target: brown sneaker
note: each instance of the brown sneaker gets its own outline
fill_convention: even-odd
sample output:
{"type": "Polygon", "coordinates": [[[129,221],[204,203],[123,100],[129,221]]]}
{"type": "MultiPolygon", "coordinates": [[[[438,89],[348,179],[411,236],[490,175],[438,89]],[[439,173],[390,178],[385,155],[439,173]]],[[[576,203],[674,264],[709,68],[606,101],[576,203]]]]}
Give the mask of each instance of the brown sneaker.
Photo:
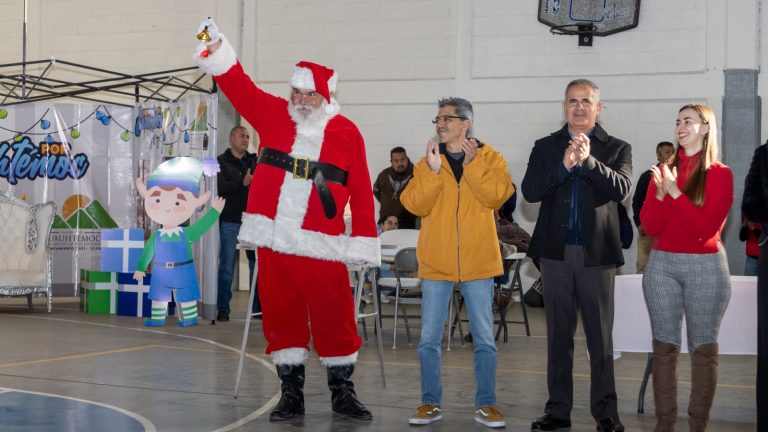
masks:
{"type": "Polygon", "coordinates": [[[480,406],[475,411],[475,421],[484,425],[491,428],[497,428],[506,427],[506,422],[504,416],[493,406],[480,406]]]}
{"type": "Polygon", "coordinates": [[[413,415],[410,416],[409,420],[409,424],[416,425],[424,425],[432,423],[438,421],[442,419],[442,410],[438,406],[430,404],[422,404],[413,415]]]}

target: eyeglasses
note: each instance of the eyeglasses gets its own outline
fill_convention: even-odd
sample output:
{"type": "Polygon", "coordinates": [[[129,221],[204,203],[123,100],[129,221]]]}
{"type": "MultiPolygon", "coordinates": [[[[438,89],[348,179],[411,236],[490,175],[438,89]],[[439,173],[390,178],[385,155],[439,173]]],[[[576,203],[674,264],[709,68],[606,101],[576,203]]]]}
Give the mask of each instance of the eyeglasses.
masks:
{"type": "Polygon", "coordinates": [[[313,91],[307,92],[309,93],[304,93],[300,90],[296,89],[292,89],[292,93],[291,94],[292,98],[298,99],[300,100],[304,98],[306,98],[310,99],[315,98],[318,94],[317,92],[313,91]]]}
{"type": "Polygon", "coordinates": [[[570,106],[573,107],[577,107],[581,105],[585,106],[586,107],[591,107],[594,103],[592,100],[588,99],[581,99],[581,100],[573,98],[574,99],[569,99],[565,102],[570,106]]]}
{"type": "Polygon", "coordinates": [[[432,121],[433,124],[436,124],[442,121],[443,122],[448,122],[452,120],[453,119],[457,119],[466,120],[466,118],[465,117],[455,116],[446,115],[442,116],[439,116],[435,117],[432,121]]]}

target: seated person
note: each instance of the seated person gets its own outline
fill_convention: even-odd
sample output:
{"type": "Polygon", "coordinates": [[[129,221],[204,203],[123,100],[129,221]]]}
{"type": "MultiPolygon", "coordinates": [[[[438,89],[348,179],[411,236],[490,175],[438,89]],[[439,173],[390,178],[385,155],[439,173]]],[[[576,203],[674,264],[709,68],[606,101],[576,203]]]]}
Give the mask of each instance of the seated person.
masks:
{"type": "MultiPolygon", "coordinates": [[[[399,229],[399,221],[396,215],[391,214],[383,216],[379,221],[378,228],[379,236],[382,232],[399,229]]],[[[387,263],[383,263],[383,265],[377,269],[377,280],[381,278],[395,278],[396,276],[394,270],[394,264],[387,263]]],[[[387,287],[383,287],[381,292],[382,294],[382,301],[387,304],[389,301],[388,297],[394,295],[394,288],[387,287]]]]}

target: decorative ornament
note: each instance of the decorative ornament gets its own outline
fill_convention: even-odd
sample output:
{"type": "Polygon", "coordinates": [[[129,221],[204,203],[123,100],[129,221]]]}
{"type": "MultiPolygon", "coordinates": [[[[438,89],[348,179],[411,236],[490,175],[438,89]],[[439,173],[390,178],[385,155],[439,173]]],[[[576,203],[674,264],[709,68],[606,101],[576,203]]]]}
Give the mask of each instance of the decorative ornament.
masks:
{"type": "Polygon", "coordinates": [[[70,134],[73,139],[76,139],[80,137],[80,133],[79,129],[73,128],[72,130],[71,128],[70,134]]]}
{"type": "Polygon", "coordinates": [[[134,130],[134,134],[138,137],[140,137],[142,132],[140,119],[138,116],[136,119],[134,130]]]}
{"type": "Polygon", "coordinates": [[[47,119],[43,119],[40,121],[40,125],[41,129],[45,130],[49,129],[50,125],[50,121],[46,120],[47,119]]]}
{"type": "Polygon", "coordinates": [[[96,112],[96,118],[101,121],[105,116],[105,115],[102,111],[98,110],[96,112]]]}
{"type": "Polygon", "coordinates": [[[120,136],[120,137],[124,142],[128,142],[130,139],[130,134],[126,129],[120,136]]]}
{"type": "Polygon", "coordinates": [[[48,134],[45,138],[45,142],[48,144],[52,144],[54,141],[54,139],[51,134],[48,134]]]}
{"type": "Polygon", "coordinates": [[[106,126],[110,124],[111,120],[112,119],[108,116],[103,116],[101,119],[101,123],[106,126]]]}
{"type": "Polygon", "coordinates": [[[184,136],[183,138],[185,143],[189,143],[190,139],[190,133],[185,131],[184,136]]]}
{"type": "Polygon", "coordinates": [[[206,176],[210,177],[214,176],[220,172],[220,166],[217,159],[212,157],[205,157],[202,162],[202,166],[203,172],[206,176]]]}
{"type": "Polygon", "coordinates": [[[13,139],[15,143],[16,142],[21,142],[23,140],[23,136],[20,134],[16,134],[13,139]]]}
{"type": "Polygon", "coordinates": [[[4,119],[7,118],[8,112],[6,109],[0,109],[0,119],[4,119]]]}

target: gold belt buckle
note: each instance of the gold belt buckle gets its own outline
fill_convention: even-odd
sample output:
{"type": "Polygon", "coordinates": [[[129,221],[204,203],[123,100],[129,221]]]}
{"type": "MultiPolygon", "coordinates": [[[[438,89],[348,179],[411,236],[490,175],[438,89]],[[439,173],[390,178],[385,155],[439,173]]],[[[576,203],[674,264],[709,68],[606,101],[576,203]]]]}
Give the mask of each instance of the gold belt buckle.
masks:
{"type": "Polygon", "coordinates": [[[309,162],[309,158],[304,158],[294,157],[293,164],[293,169],[292,173],[294,179],[304,179],[304,180],[308,179],[309,167],[310,163],[309,162]],[[303,171],[303,175],[301,172],[296,173],[299,169],[298,162],[302,160],[306,163],[303,171]]]}

